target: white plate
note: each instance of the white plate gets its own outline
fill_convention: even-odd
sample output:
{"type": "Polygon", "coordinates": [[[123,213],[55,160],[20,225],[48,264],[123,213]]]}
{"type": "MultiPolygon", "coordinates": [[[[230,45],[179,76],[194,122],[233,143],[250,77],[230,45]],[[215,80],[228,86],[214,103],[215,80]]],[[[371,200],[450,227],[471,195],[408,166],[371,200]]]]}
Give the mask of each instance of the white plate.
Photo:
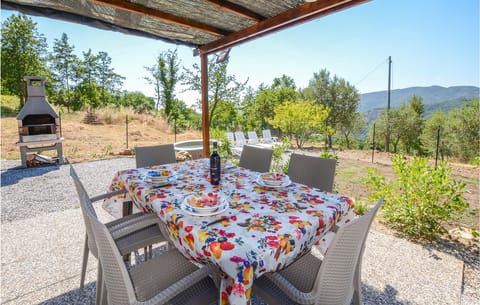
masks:
{"type": "Polygon", "coordinates": [[[176,179],[176,176],[174,175],[170,176],[165,180],[161,181],[160,182],[156,180],[151,178],[152,177],[145,176],[143,180],[147,183],[152,184],[157,186],[161,186],[166,185],[172,182],[176,179]]]}
{"type": "Polygon", "coordinates": [[[288,186],[291,184],[291,180],[288,178],[284,180],[282,184],[278,185],[272,185],[265,183],[259,176],[256,181],[256,183],[264,187],[271,188],[280,188],[288,186]]]}
{"type": "Polygon", "coordinates": [[[215,211],[210,213],[196,213],[191,210],[190,209],[184,202],[181,203],[180,208],[185,212],[190,215],[195,216],[211,216],[219,214],[225,211],[226,211],[229,206],[228,202],[226,201],[225,200],[223,204],[219,206],[218,210],[215,211]]]}

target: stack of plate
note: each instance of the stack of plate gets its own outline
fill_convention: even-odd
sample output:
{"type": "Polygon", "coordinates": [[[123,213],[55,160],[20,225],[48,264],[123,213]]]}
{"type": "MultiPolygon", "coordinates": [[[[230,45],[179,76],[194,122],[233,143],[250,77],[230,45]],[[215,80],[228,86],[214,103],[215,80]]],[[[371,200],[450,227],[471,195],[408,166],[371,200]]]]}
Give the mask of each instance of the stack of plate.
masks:
{"type": "Polygon", "coordinates": [[[227,207],[228,203],[224,195],[220,193],[212,192],[207,193],[197,193],[187,196],[184,200],[182,205],[182,209],[195,215],[206,216],[214,215],[224,211],[227,207]]]}
{"type": "Polygon", "coordinates": [[[257,180],[257,182],[261,185],[269,187],[283,187],[287,186],[291,184],[290,178],[286,175],[282,173],[272,172],[267,172],[269,173],[264,173],[260,174],[257,180]]]}

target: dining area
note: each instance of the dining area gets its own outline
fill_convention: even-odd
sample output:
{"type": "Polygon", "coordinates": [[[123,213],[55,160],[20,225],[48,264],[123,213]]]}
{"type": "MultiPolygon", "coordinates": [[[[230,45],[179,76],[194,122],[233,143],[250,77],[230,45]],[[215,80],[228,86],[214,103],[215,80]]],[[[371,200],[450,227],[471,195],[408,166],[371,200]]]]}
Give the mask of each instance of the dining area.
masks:
{"type": "MultiPolygon", "coordinates": [[[[80,288],[81,273],[84,254],[86,228],[78,194],[70,174],[70,165],[74,168],[87,193],[94,199],[99,194],[104,194],[118,173],[136,167],[136,159],[131,157],[112,158],[51,167],[35,168],[20,171],[15,169],[19,162],[2,161],[1,284],[1,304],[11,305],[24,304],[73,304],[80,305],[95,304],[98,278],[98,259],[89,252],[83,288],[80,288]]],[[[370,228],[365,244],[361,268],[361,283],[362,301],[364,305],[384,304],[476,304],[475,291],[468,285],[462,284],[463,262],[455,255],[440,249],[425,247],[418,243],[414,243],[379,229],[377,223],[370,228]]],[[[267,272],[254,279],[250,299],[252,305],[276,304],[258,293],[258,286],[275,273],[267,272]]],[[[298,270],[306,275],[300,267],[304,261],[307,268],[316,256],[321,257],[321,243],[310,252],[314,257],[306,254],[297,262],[279,272],[284,278],[293,279],[284,272],[298,270]]],[[[105,211],[102,198],[92,204],[100,222],[107,224],[118,220],[105,211]]],[[[131,262],[126,264],[127,268],[138,263],[144,264],[144,246],[139,244],[139,250],[131,253],[131,262]]],[[[154,256],[161,256],[167,249],[166,243],[153,244],[153,263],[159,262],[154,256]]],[[[336,179],[344,175],[346,162],[341,160],[336,166],[336,179]]],[[[214,304],[220,304],[220,282],[214,283],[214,304]]],[[[182,264],[190,261],[182,255],[177,257],[175,247],[171,245],[167,247],[182,264]]],[[[152,213],[146,214],[142,220],[147,222],[161,219],[152,213]]],[[[216,219],[221,219],[221,214],[202,218],[216,219]]],[[[290,181],[296,179],[294,173],[289,172],[290,181]]],[[[213,224],[212,228],[222,228],[222,224],[213,224]]],[[[216,266],[208,274],[215,274],[216,266]]],[[[312,267],[309,273],[317,272],[312,267]]],[[[230,251],[223,250],[222,256],[230,251]]]]}
{"type": "Polygon", "coordinates": [[[120,170],[113,176],[107,193],[90,198],[72,165],[70,171],[78,192],[86,227],[85,253],[94,250],[99,261],[97,283],[104,282],[97,291],[96,304],[108,304],[145,302],[149,300],[154,304],[249,304],[253,294],[272,304],[311,304],[334,297],[330,304],[350,304],[351,300],[361,305],[360,270],[365,241],[372,220],[382,201],[368,213],[356,220],[352,200],[346,196],[332,192],[336,161],[292,153],[288,174],[269,172],[273,150],[246,145],[239,160],[222,159],[220,184],[211,184],[210,160],[206,158],[175,163],[173,146],[167,144],[155,147],[137,148],[136,168],[120,170]],[[91,206],[94,201],[100,201],[103,209],[116,218],[111,225],[98,222],[91,206]],[[145,261],[132,263],[129,253],[137,250],[143,253],[145,261]],[[166,250],[154,257],[151,246],[162,242],[166,250]],[[337,275],[341,289],[329,287],[337,275]],[[104,251],[96,236],[109,241],[104,251]],[[147,150],[158,151],[155,159],[147,150]],[[105,264],[104,260],[117,262],[105,264]],[[322,283],[331,283],[324,288],[322,283]],[[175,267],[172,271],[172,257],[175,267]]]}

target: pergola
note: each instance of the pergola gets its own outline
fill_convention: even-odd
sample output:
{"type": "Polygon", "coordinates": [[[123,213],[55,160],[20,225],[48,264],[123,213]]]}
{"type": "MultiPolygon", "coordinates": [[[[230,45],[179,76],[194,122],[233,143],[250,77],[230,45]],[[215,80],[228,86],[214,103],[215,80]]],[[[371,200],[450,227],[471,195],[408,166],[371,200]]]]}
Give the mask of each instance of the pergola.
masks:
{"type": "Polygon", "coordinates": [[[200,56],[201,64],[201,87],[203,150],[204,156],[209,156],[208,93],[208,55],[286,28],[321,17],[371,0],[230,0],[226,1],[218,0],[44,0],[1,0],[1,9],[12,9],[28,14],[79,23],[102,29],[151,38],[192,47],[196,56],[200,56]]]}

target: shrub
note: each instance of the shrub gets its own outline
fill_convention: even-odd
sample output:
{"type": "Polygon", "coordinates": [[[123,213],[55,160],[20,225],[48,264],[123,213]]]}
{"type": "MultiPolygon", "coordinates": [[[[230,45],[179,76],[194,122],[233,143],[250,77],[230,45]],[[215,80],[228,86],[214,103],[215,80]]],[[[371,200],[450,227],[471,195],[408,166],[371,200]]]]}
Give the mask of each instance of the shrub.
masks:
{"type": "Polygon", "coordinates": [[[286,138],[284,138],[280,143],[273,146],[272,167],[272,171],[277,172],[282,172],[287,173],[288,171],[288,166],[289,162],[285,163],[283,159],[283,154],[284,154],[286,150],[290,148],[290,141],[286,138]]]}
{"type": "Polygon", "coordinates": [[[355,215],[359,216],[363,215],[368,212],[371,208],[369,205],[362,201],[356,200],[354,205],[354,209],[355,215]]]}
{"type": "Polygon", "coordinates": [[[451,168],[444,163],[440,163],[437,168],[427,165],[427,160],[422,158],[416,158],[411,161],[407,161],[401,156],[396,155],[392,158],[394,170],[398,178],[393,181],[388,181],[374,168],[369,168],[367,177],[364,182],[367,186],[376,192],[369,197],[370,200],[378,200],[382,195],[386,195],[383,208],[386,221],[394,228],[399,230],[411,238],[419,238],[434,239],[438,235],[446,232],[445,225],[459,218],[468,205],[463,197],[465,184],[457,181],[450,177],[451,168]]]}
{"type": "Polygon", "coordinates": [[[337,160],[337,165],[338,163],[338,156],[335,151],[328,150],[324,150],[320,153],[320,157],[322,158],[333,159],[337,160]]]}

